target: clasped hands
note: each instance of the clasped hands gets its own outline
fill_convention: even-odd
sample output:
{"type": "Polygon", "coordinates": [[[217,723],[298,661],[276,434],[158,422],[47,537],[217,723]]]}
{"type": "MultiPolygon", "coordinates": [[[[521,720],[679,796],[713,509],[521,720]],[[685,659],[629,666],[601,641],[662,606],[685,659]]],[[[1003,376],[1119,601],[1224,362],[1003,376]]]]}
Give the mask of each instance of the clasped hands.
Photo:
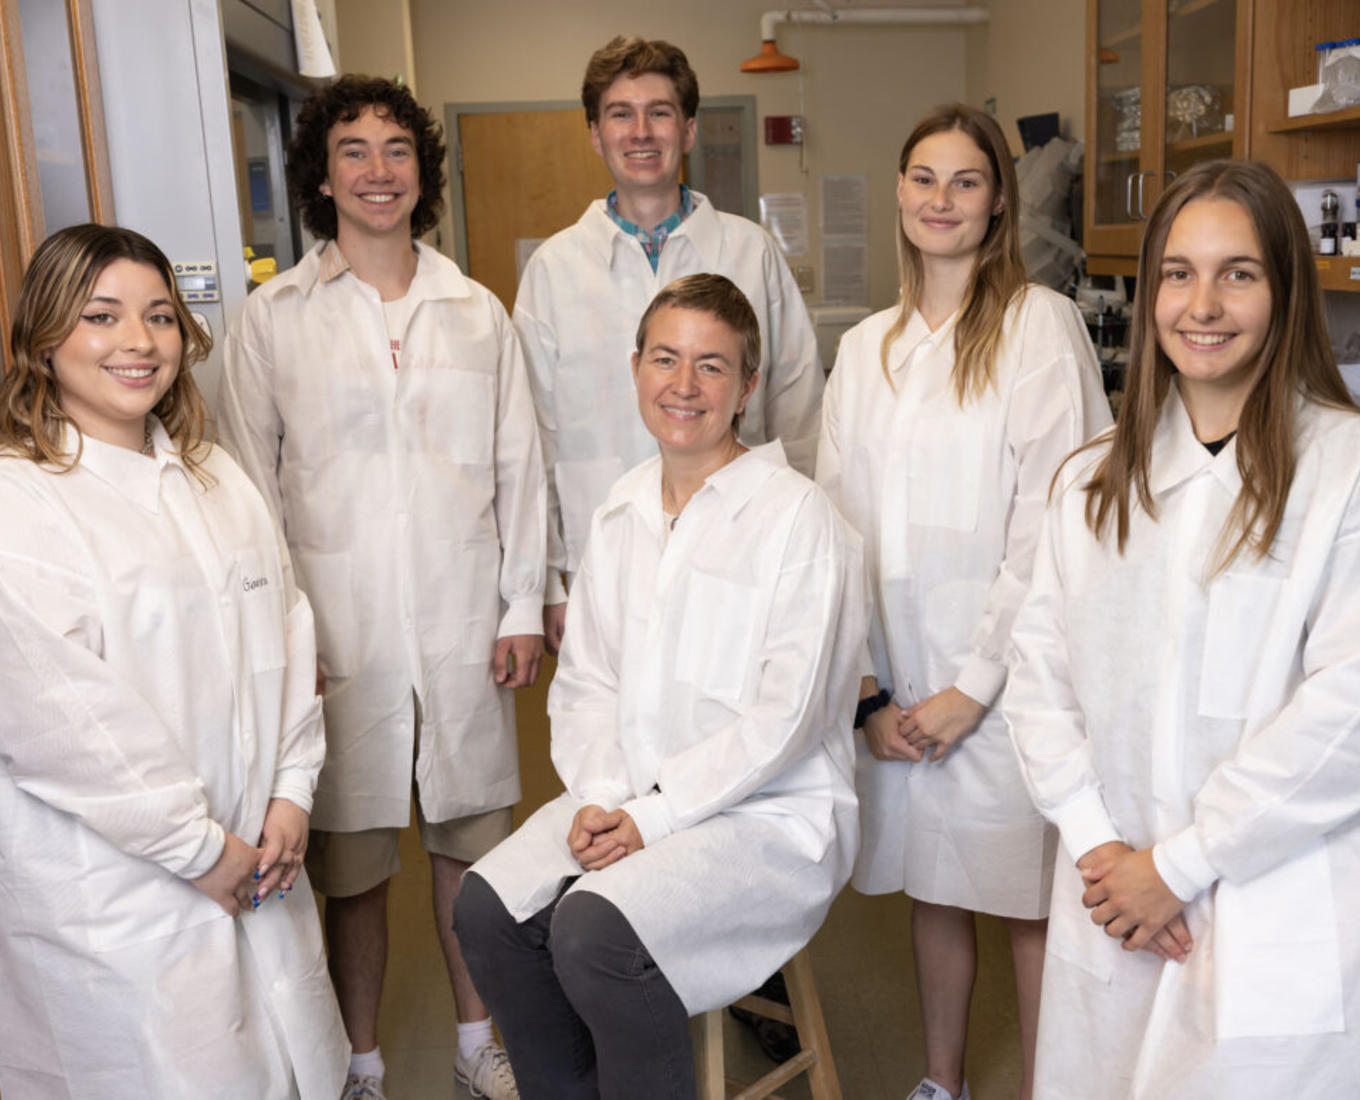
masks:
{"type": "Polygon", "coordinates": [[[639,831],[631,816],[621,809],[607,811],[595,804],[587,804],[576,811],[567,839],[568,847],[584,871],[600,870],[643,848],[644,844],[639,831]]]}
{"type": "Polygon", "coordinates": [[[1185,903],[1168,888],[1156,869],[1151,849],[1136,850],[1123,842],[1113,841],[1098,846],[1085,853],[1076,863],[1086,887],[1081,901],[1090,912],[1093,923],[1103,926],[1107,935],[1122,940],[1125,951],[1147,949],[1165,960],[1184,962],[1194,945],[1182,913],[1185,903]]]}
{"type": "Polygon", "coordinates": [[[891,702],[868,716],[863,725],[869,750],[877,759],[939,763],[959,741],[977,727],[987,708],[958,689],[951,686],[904,710],[891,702]]]}
{"type": "Polygon", "coordinates": [[[190,883],[213,900],[230,916],[252,911],[277,891],[281,899],[292,887],[302,867],[308,838],[309,814],[288,799],[273,798],[268,805],[258,844],[253,846],[234,834],[226,833],[222,852],[212,869],[190,883]]]}

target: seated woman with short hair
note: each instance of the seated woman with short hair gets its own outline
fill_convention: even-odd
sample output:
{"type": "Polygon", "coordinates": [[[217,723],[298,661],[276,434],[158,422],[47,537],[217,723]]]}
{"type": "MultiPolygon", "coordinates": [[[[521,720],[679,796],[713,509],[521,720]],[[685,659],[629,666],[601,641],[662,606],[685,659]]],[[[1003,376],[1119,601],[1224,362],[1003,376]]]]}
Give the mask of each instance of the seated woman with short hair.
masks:
{"type": "Polygon", "coordinates": [[[695,275],[671,283],[641,318],[633,364],[641,418],[658,442],[660,455],[625,474],[596,513],[571,600],[565,642],[549,698],[553,760],[567,789],[471,869],[455,909],[455,924],[473,979],[501,1027],[525,1099],[691,1097],[696,1089],[687,1017],[731,1001],[755,988],[810,940],[848,876],[858,840],[851,731],[867,618],[859,541],[818,487],[788,466],[778,441],[748,450],[735,435],[741,412],[755,385],[760,339],[756,318],[738,288],[720,275],[695,275]]]}

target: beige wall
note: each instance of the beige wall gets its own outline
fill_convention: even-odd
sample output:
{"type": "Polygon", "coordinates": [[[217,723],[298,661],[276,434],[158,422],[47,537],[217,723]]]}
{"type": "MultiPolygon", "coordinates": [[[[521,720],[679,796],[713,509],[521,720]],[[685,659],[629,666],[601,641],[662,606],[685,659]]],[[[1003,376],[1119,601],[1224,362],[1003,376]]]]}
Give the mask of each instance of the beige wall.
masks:
{"type": "MultiPolygon", "coordinates": [[[[759,17],[769,0],[702,0],[679,6],[672,0],[595,0],[589,5],[562,4],[559,0],[505,0],[495,5],[469,0],[336,0],[341,68],[383,73],[400,71],[441,119],[446,102],[577,101],[582,71],[590,52],[617,32],[672,39],[687,51],[705,95],[756,95],[758,115],[803,113],[808,123],[805,149],[759,146],[759,188],[764,192],[804,192],[814,230],[811,251],[789,262],[815,267],[814,302],[822,297],[816,230],[818,175],[829,172],[868,172],[870,187],[870,303],[875,309],[889,306],[897,294],[893,237],[895,158],[912,123],[934,104],[962,98],[981,106],[991,96],[1016,152],[1021,150],[1014,118],[1055,109],[1061,113],[1066,136],[1081,138],[1084,124],[1084,0],[991,0],[989,25],[971,29],[782,26],[777,33],[780,49],[803,63],[797,73],[755,76],[739,73],[738,64],[759,49],[759,17]]],[[[441,248],[453,252],[452,221],[447,215],[439,233],[441,248]]]]}
{"type": "Polygon", "coordinates": [[[1014,119],[1055,110],[1060,113],[1064,136],[1083,142],[1085,114],[1084,69],[1086,0],[991,0],[989,23],[968,31],[967,101],[981,107],[989,97],[996,99],[996,112],[1017,155],[1022,149],[1014,119]]]}
{"type": "Polygon", "coordinates": [[[337,66],[341,72],[361,72],[376,76],[399,77],[419,94],[412,42],[409,0],[333,0],[337,24],[337,66]]]}

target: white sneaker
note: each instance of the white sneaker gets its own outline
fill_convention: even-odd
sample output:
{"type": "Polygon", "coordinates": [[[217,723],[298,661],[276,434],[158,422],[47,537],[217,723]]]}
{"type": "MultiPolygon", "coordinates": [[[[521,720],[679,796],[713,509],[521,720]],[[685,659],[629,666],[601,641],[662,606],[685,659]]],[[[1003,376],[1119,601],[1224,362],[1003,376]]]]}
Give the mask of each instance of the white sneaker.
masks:
{"type": "Polygon", "coordinates": [[[956,1097],[930,1078],[924,1078],[908,1096],[906,1100],[972,1100],[966,1080],[963,1084],[960,1094],[956,1097]]]}
{"type": "Polygon", "coordinates": [[[473,1097],[483,1097],[489,1100],[519,1100],[520,1096],[507,1052],[495,1041],[488,1041],[479,1046],[470,1059],[464,1058],[460,1051],[455,1056],[455,1078],[468,1088],[473,1097]]]}
{"type": "Polygon", "coordinates": [[[385,1100],[385,1095],[382,1089],[382,1078],[376,1076],[348,1074],[340,1100],[385,1100]]]}

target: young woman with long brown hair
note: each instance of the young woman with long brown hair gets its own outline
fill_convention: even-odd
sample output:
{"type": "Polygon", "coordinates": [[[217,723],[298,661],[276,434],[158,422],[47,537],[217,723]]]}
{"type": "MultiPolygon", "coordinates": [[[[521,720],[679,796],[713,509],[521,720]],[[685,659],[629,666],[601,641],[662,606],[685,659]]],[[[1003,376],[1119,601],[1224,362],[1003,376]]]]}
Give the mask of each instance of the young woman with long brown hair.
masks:
{"type": "Polygon", "coordinates": [[[963,1073],[969,1005],[977,961],[974,912],[995,913],[1007,923],[1015,965],[1028,1096],[1054,838],[1029,801],[995,703],[1004,682],[1009,627],[1024,593],[1049,482],[1062,457],[1110,421],[1091,345],[1073,303],[1044,288],[1027,285],[1018,245],[1018,188],[1010,153],[996,121],[974,109],[956,104],[933,112],[909,136],[899,160],[897,237],[901,286],[899,305],[871,317],[845,336],[825,397],[817,475],[864,538],[876,603],[871,637],[872,673],[863,678],[858,726],[864,728],[859,774],[863,843],[853,883],[866,894],[904,891],[914,899],[912,931],[926,1047],[926,1076],[912,1096],[943,1100],[969,1096],[963,1073]]]}
{"type": "Polygon", "coordinates": [[[1153,210],[1142,243],[1126,400],[1116,429],[1066,464],[1056,482],[1031,590],[1013,630],[1014,655],[1004,708],[1037,805],[1061,830],[1043,988],[1036,1095],[1053,1098],[1352,1096],[1360,1092],[1360,885],[1360,423],[1331,355],[1306,228],[1289,190],[1270,168],[1252,163],[1216,160],[1176,178],[1153,210]]]}
{"type": "Polygon", "coordinates": [[[61,230],[39,247],[23,276],[0,394],[0,945],[0,1088],[7,1097],[228,1097],[333,1100],[343,1086],[348,1048],[325,965],[319,922],[302,865],[313,791],[324,754],[312,614],[263,499],[225,453],[204,440],[205,412],[189,368],[211,347],[179,296],[168,260],[152,242],[128,229],[82,224],[61,230]]]}

